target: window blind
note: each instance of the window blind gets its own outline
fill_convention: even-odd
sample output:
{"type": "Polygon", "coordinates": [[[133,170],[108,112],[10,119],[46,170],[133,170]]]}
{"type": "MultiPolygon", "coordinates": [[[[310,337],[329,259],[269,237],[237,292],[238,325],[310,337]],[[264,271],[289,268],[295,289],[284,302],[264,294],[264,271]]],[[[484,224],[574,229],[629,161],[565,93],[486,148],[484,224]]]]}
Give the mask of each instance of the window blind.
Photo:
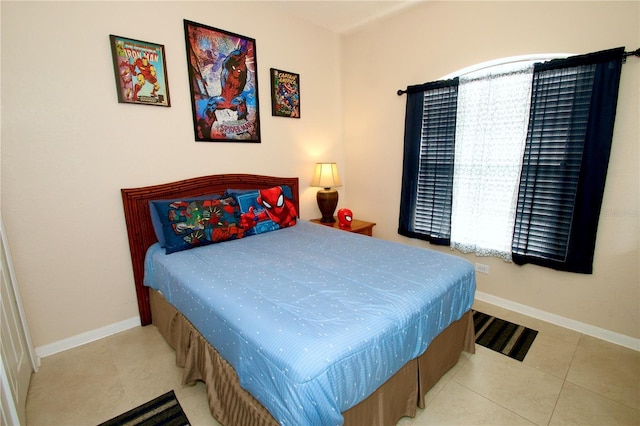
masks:
{"type": "Polygon", "coordinates": [[[532,263],[572,272],[591,273],[597,227],[612,138],[623,49],[619,48],[535,65],[528,130],[520,182],[512,248],[514,263],[532,263]]]}
{"type": "Polygon", "coordinates": [[[405,129],[405,164],[403,170],[403,184],[399,233],[406,236],[428,240],[438,244],[449,244],[451,229],[451,210],[453,186],[454,150],[458,86],[458,79],[430,83],[420,86],[414,86],[415,93],[408,91],[408,112],[411,104],[413,113],[419,114],[420,119],[405,129]]]}

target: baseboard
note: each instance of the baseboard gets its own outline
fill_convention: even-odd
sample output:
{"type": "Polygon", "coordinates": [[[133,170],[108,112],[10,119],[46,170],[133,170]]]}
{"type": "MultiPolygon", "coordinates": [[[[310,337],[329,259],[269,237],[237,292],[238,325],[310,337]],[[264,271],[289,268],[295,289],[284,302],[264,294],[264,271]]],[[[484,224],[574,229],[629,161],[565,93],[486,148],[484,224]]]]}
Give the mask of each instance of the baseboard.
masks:
{"type": "Polygon", "coordinates": [[[594,337],[622,346],[639,351],[640,351],[640,339],[638,339],[591,325],[570,319],[524,305],[505,299],[482,292],[476,290],[476,299],[497,306],[550,323],[582,333],[594,337]]]}
{"type": "Polygon", "coordinates": [[[134,317],[129,319],[112,324],[93,330],[86,332],[49,344],[41,346],[35,348],[36,354],[40,359],[57,353],[83,345],[109,336],[141,325],[140,317],[134,317]]]}
{"type": "MultiPolygon", "coordinates": [[[[634,338],[584,323],[566,318],[479,291],[476,291],[476,299],[488,303],[560,326],[635,350],[640,352],[640,339],[634,338]]],[[[46,345],[35,347],[37,357],[42,358],[107,337],[116,333],[140,326],[140,317],[134,317],[129,319],[90,331],[46,345]]]]}

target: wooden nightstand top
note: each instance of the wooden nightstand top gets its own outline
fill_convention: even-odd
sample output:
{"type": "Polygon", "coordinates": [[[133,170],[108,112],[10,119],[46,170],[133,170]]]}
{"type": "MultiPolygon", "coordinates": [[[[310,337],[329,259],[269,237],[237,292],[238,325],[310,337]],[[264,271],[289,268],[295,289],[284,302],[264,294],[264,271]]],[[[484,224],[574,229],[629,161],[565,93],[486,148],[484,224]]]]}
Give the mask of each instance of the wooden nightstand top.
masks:
{"type": "Polygon", "coordinates": [[[320,218],[315,219],[310,219],[311,222],[328,226],[345,231],[356,233],[369,236],[372,236],[372,229],[376,224],[376,223],[355,219],[352,220],[350,228],[341,228],[337,219],[332,223],[327,223],[321,222],[320,218]]]}

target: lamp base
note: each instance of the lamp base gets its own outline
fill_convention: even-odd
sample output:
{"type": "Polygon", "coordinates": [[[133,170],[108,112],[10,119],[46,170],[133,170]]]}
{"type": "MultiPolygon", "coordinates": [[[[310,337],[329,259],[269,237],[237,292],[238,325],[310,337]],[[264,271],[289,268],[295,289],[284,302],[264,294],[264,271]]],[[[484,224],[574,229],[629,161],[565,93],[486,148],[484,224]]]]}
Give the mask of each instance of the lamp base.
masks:
{"type": "Polygon", "coordinates": [[[318,206],[322,214],[321,222],[326,223],[333,223],[336,221],[334,217],[334,213],[337,206],[338,200],[338,192],[334,189],[326,188],[318,191],[317,194],[317,200],[318,206]]]}

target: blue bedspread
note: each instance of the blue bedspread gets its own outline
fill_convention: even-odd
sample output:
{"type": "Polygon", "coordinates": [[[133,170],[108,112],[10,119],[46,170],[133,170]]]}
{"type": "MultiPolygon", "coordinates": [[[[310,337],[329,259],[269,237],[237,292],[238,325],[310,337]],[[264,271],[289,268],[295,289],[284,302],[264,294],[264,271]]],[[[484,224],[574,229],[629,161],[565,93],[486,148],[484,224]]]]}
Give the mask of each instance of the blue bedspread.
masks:
{"type": "Polygon", "coordinates": [[[240,239],[166,255],[159,245],[150,246],[145,263],[145,284],[161,292],[167,300],[183,313],[210,343],[235,368],[242,386],[261,402],[282,425],[339,425],[343,423],[342,412],[362,401],[410,360],[422,354],[434,337],[471,308],[475,291],[475,274],[473,266],[464,259],[443,253],[345,232],[300,220],[296,226],[240,239]]]}

